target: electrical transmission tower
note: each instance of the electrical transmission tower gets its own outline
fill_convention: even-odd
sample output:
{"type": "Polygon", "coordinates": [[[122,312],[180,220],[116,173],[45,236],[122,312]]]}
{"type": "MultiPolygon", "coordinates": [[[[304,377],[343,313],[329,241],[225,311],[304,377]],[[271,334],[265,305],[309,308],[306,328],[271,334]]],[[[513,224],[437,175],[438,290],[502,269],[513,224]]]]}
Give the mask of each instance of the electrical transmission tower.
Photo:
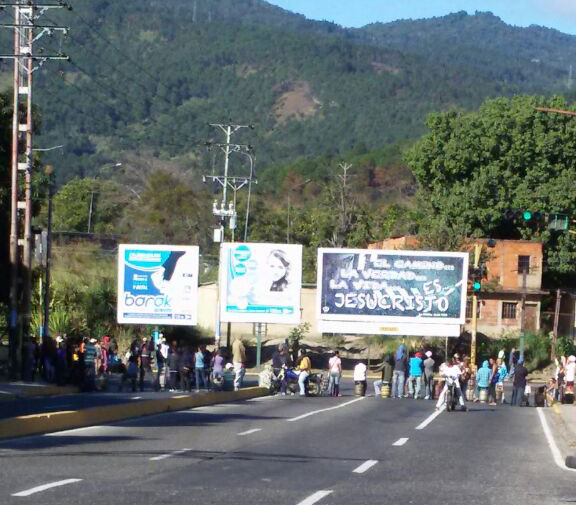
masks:
{"type": "Polygon", "coordinates": [[[220,242],[224,241],[226,219],[229,219],[229,227],[232,233],[232,241],[234,241],[237,217],[236,206],[236,200],[237,192],[248,184],[251,190],[252,183],[257,183],[253,177],[253,160],[250,154],[251,146],[246,144],[239,144],[231,143],[231,138],[234,133],[243,128],[254,128],[250,125],[220,124],[211,124],[212,127],[219,128],[226,136],[226,143],[208,143],[209,146],[213,146],[221,149],[225,156],[224,165],[224,172],[220,175],[213,174],[204,176],[203,181],[210,180],[219,184],[223,188],[222,198],[220,202],[216,199],[213,203],[213,215],[220,218],[220,227],[214,230],[214,242],[220,242]],[[230,153],[238,152],[244,154],[249,158],[250,164],[250,172],[248,176],[230,176],[230,153]],[[228,188],[233,192],[233,197],[231,201],[228,201],[228,188]]]}
{"type": "Polygon", "coordinates": [[[39,25],[36,21],[45,12],[50,9],[70,8],[65,2],[39,3],[33,0],[18,0],[11,2],[0,3],[0,9],[13,8],[14,24],[1,24],[0,27],[12,29],[14,33],[14,54],[0,54],[0,60],[14,60],[14,75],[11,165],[11,210],[10,233],[10,301],[9,324],[10,350],[10,375],[15,378],[19,375],[22,343],[22,336],[28,333],[30,321],[31,280],[32,258],[32,199],[33,141],[33,73],[49,60],[69,60],[64,54],[47,54],[40,47],[38,52],[34,52],[34,44],[45,35],[67,34],[67,27],[39,25]]]}

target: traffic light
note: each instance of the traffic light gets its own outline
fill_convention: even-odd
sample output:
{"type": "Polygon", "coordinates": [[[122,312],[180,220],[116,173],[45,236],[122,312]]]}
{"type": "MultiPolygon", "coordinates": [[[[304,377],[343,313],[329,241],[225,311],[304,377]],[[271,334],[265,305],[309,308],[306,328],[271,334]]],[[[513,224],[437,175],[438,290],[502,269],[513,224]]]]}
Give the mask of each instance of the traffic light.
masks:
{"type": "Polygon", "coordinates": [[[504,212],[504,216],[505,220],[510,221],[515,220],[519,222],[523,221],[525,224],[532,223],[537,223],[541,221],[544,217],[543,213],[526,209],[524,210],[513,210],[509,209],[504,212]]]}
{"type": "Polygon", "coordinates": [[[473,268],[471,272],[472,288],[473,292],[480,292],[482,287],[482,279],[485,273],[485,266],[478,268],[473,268]]]}

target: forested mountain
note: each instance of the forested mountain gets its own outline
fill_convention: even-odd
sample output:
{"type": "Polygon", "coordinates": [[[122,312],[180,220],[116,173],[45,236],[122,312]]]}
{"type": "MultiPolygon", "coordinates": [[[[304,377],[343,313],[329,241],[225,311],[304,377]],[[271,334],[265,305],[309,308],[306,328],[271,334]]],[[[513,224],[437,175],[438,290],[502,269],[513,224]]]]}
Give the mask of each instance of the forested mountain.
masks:
{"type": "Polygon", "coordinates": [[[576,38],[543,28],[511,28],[489,13],[470,16],[461,13],[423,21],[404,21],[349,31],[331,23],[310,21],[259,0],[72,0],[73,11],[49,11],[42,20],[71,26],[70,34],[61,46],[56,36],[39,42],[49,52],[61,50],[72,57],[71,63],[48,63],[39,71],[37,95],[42,119],[41,145],[66,144],[65,152],[50,160],[59,166],[60,183],[75,176],[95,175],[106,165],[128,157],[169,159],[186,168],[206,170],[214,159],[204,146],[205,140],[222,140],[220,133],[207,125],[211,122],[229,121],[254,124],[255,129],[238,134],[236,140],[254,145],[258,171],[263,180],[277,181],[276,168],[302,157],[380,149],[393,142],[416,138],[425,131],[425,117],[430,111],[476,107],[487,97],[529,92],[547,94],[566,90],[569,64],[576,51],[576,38]]]}

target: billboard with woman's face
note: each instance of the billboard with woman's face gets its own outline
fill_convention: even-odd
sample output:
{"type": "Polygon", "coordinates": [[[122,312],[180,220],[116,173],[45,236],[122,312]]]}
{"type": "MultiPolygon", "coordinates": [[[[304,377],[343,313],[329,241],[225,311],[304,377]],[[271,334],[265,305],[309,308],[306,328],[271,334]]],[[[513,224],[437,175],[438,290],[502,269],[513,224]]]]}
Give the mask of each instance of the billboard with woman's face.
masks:
{"type": "Polygon", "coordinates": [[[302,245],[242,243],[222,243],[220,262],[220,301],[221,321],[226,322],[240,322],[300,324],[300,301],[302,258],[302,245]]]}

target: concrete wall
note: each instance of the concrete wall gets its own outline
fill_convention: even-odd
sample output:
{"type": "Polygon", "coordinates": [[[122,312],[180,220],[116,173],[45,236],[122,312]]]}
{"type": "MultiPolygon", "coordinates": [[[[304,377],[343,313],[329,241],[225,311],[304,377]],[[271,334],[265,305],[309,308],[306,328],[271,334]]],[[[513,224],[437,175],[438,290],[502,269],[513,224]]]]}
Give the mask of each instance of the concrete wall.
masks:
{"type": "MultiPolygon", "coordinates": [[[[216,321],[217,289],[215,284],[204,285],[199,288],[199,301],[198,324],[212,335],[214,334],[216,321]]],[[[302,322],[308,322],[311,326],[309,336],[314,337],[322,337],[319,332],[315,314],[316,292],[316,288],[304,287],[301,293],[301,318],[302,322]]],[[[294,325],[276,324],[267,324],[267,338],[286,338],[294,325]]],[[[232,323],[232,334],[246,336],[254,334],[253,323],[232,323]]],[[[224,323],[221,330],[224,338],[226,331],[226,324],[224,323]]]]}

